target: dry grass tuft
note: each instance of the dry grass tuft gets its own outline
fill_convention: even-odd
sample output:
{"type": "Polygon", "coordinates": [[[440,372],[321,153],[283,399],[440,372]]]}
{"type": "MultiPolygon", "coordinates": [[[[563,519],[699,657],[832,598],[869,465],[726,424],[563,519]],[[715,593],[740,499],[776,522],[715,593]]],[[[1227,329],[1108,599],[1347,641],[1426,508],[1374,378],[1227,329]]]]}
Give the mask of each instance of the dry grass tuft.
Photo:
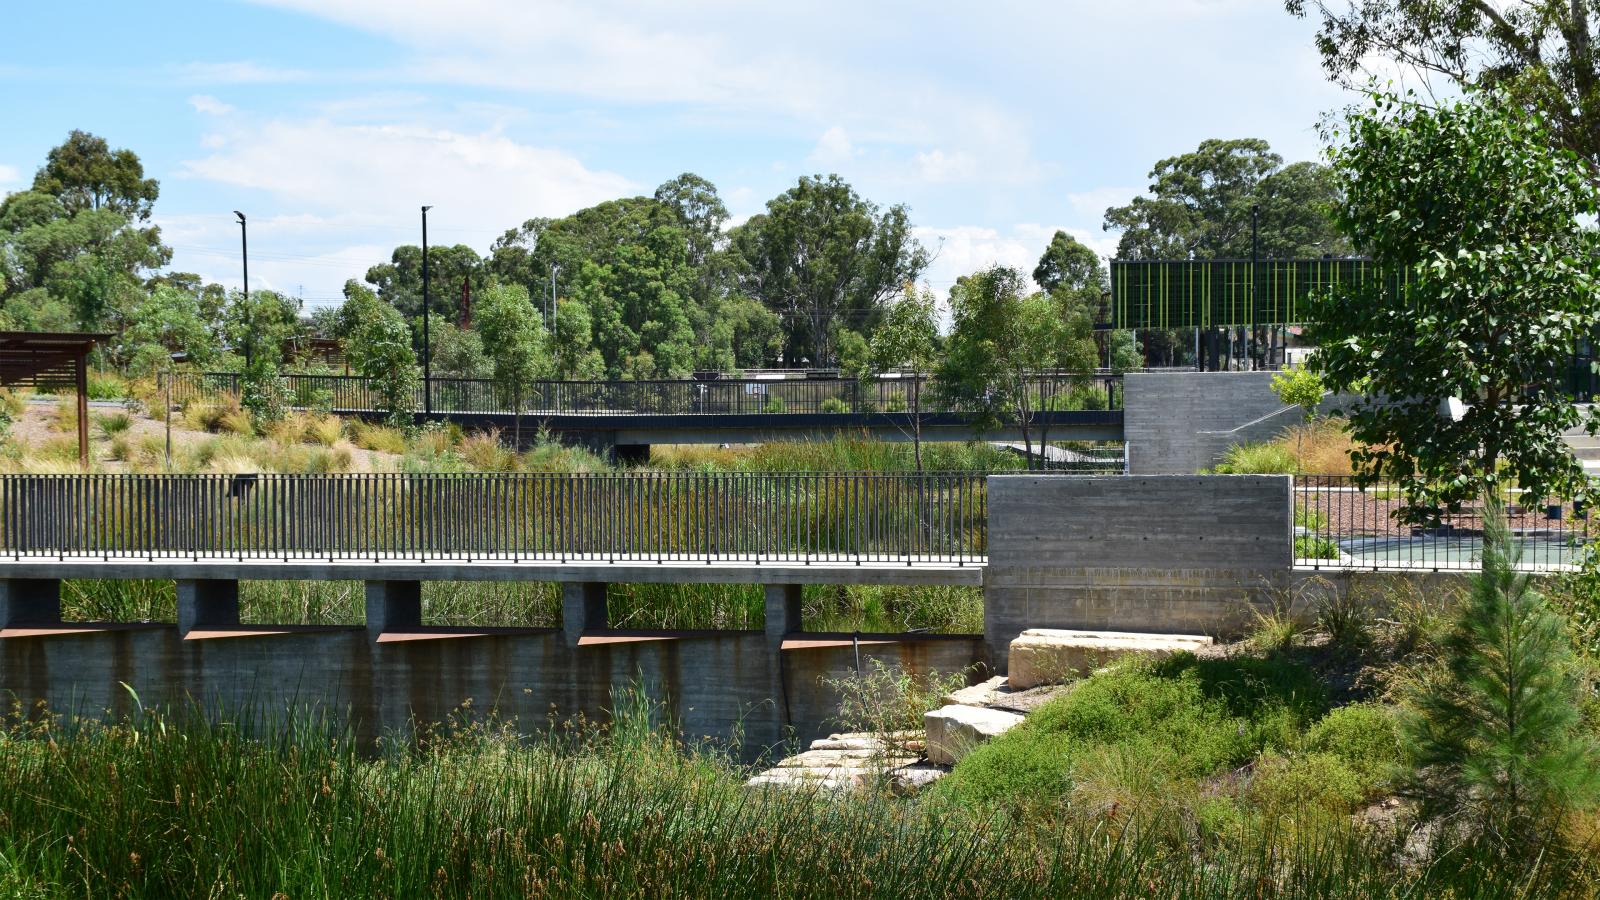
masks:
{"type": "Polygon", "coordinates": [[[1302,474],[1328,475],[1351,475],[1350,452],[1356,445],[1346,429],[1344,419],[1321,419],[1313,424],[1295,426],[1287,430],[1279,440],[1280,444],[1297,458],[1302,474]]]}
{"type": "Polygon", "coordinates": [[[350,424],[351,438],[356,446],[372,451],[396,454],[403,454],[406,450],[406,441],[404,433],[396,428],[368,423],[354,419],[350,424]]]}
{"type": "Polygon", "coordinates": [[[459,453],[473,471],[492,472],[506,472],[515,471],[518,467],[518,456],[514,451],[501,443],[498,429],[469,435],[460,443],[459,453]]]}

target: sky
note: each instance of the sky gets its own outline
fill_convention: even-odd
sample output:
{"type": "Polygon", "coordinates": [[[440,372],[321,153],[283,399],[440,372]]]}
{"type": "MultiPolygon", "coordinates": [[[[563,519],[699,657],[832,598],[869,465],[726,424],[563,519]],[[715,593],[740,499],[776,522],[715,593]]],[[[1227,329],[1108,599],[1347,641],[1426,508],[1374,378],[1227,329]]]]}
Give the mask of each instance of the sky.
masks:
{"type": "Polygon", "coordinates": [[[311,306],[337,302],[344,281],[387,259],[396,244],[420,242],[419,207],[428,203],[430,243],[467,243],[482,252],[503,232],[534,216],[560,216],[606,199],[645,193],[684,171],[715,182],[737,224],[806,174],[838,173],[875,204],[907,204],[919,238],[935,256],[925,280],[941,294],[958,275],[998,261],[1030,271],[1056,228],[1109,255],[1117,239],[1101,227],[1104,210],[1145,190],[1152,165],[1212,138],[1261,137],[1289,161],[1318,157],[1317,119],[1354,98],[1327,82],[1312,44],[1315,23],[1288,16],[1279,0],[1050,0],[970,3],[836,2],[449,0],[144,0],[87,2],[14,4],[7,12],[7,55],[0,63],[0,192],[25,189],[49,149],[78,127],[135,151],[162,187],[154,218],[174,252],[172,268],[238,287],[239,235],[232,209],[249,215],[251,284],[299,295],[311,306]]]}

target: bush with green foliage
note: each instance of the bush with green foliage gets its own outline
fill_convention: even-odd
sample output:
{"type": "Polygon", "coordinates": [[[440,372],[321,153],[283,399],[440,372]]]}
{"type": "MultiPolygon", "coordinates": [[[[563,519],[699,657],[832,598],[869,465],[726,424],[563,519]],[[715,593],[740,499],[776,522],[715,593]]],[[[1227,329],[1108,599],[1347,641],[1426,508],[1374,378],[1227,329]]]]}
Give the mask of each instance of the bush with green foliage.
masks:
{"type": "Polygon", "coordinates": [[[1500,505],[1490,502],[1484,515],[1483,568],[1456,617],[1454,629],[1443,647],[1448,678],[1426,680],[1415,690],[1402,723],[1402,738],[1416,772],[1404,783],[1408,792],[1421,800],[1423,815],[1457,824],[1470,835],[1513,850],[1529,848],[1541,840],[1549,820],[1568,810],[1590,808],[1600,799],[1600,754],[1592,737],[1582,729],[1581,694],[1565,624],[1536,591],[1531,576],[1516,570],[1522,546],[1511,540],[1500,505]]]}

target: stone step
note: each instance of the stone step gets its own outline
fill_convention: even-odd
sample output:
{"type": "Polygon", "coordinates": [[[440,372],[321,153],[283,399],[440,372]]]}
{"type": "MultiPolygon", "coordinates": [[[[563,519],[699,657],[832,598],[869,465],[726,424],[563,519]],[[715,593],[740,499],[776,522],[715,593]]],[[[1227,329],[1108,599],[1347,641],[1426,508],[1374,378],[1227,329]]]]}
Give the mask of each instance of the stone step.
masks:
{"type": "Polygon", "coordinates": [[[996,676],[986,681],[950,692],[941,699],[945,705],[960,705],[980,707],[995,705],[1002,705],[1005,698],[1014,692],[1008,683],[1006,676],[996,676]]]}
{"type": "Polygon", "coordinates": [[[927,742],[926,755],[929,762],[939,765],[953,765],[982,742],[1005,732],[1022,721],[1023,715],[1009,711],[962,705],[948,705],[924,716],[927,742]]]}
{"type": "Polygon", "coordinates": [[[1010,690],[1019,691],[1042,685],[1067,681],[1076,674],[1099,667],[1117,656],[1132,653],[1162,657],[1179,651],[1193,651],[1213,643],[1212,638],[1200,635],[1156,634],[1052,629],[1029,629],[1011,642],[1007,676],[1010,690]]]}

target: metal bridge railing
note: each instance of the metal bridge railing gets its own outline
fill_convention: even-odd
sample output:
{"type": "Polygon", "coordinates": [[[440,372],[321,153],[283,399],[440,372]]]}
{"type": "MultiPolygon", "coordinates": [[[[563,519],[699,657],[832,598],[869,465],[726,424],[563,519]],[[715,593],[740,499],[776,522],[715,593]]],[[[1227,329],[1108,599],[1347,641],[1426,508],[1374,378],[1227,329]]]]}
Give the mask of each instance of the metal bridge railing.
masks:
{"type": "MultiPolygon", "coordinates": [[[[1435,525],[1414,525],[1398,517],[1406,503],[1397,488],[1378,484],[1361,490],[1349,476],[1296,476],[1294,488],[1294,553],[1297,565],[1322,569],[1368,569],[1475,570],[1481,566],[1483,517],[1487,511],[1480,505],[1468,505],[1458,512],[1442,514],[1435,525]]],[[[1585,547],[1595,530],[1586,511],[1569,502],[1549,501],[1510,489],[1502,499],[1512,539],[1521,549],[1520,568],[1532,571],[1556,571],[1580,565],[1585,547]]]]}
{"type": "MultiPolygon", "coordinates": [[[[527,415],[669,415],[792,414],[908,412],[920,403],[923,413],[972,411],[939,403],[937,387],[928,377],[904,376],[862,380],[843,378],[602,381],[539,381],[518,397],[505,397],[489,379],[434,378],[431,385],[433,411],[446,413],[511,414],[518,410],[527,415]]],[[[1031,391],[1038,410],[1120,409],[1121,378],[1110,374],[1044,375],[1032,379],[1031,391]]],[[[382,406],[369,378],[355,375],[286,374],[284,378],[291,405],[347,411],[373,411],[382,406]]],[[[161,374],[163,390],[170,382],[172,402],[180,404],[215,394],[240,392],[240,375],[233,373],[178,372],[161,374]]],[[[413,404],[419,410],[426,407],[420,386],[413,404]]]]}
{"type": "Polygon", "coordinates": [[[370,559],[640,562],[699,561],[983,564],[986,554],[986,477],[977,473],[865,474],[650,473],[602,474],[82,475],[0,475],[0,557],[259,559],[370,559]]]}

